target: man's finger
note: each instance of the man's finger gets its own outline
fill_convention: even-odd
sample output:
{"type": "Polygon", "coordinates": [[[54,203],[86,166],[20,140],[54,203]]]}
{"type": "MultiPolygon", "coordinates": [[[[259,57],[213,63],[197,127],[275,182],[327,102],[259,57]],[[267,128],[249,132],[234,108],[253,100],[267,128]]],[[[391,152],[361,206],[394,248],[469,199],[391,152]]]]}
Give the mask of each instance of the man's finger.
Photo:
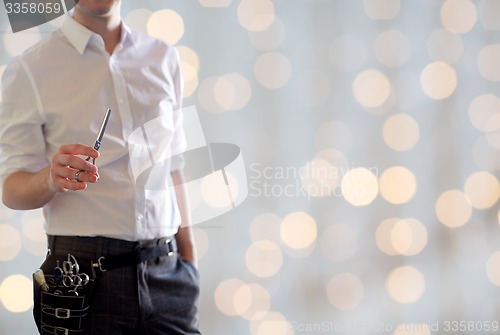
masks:
{"type": "Polygon", "coordinates": [[[99,152],[92,147],[86,145],[80,144],[66,144],[68,145],[64,145],[60,146],[58,152],[62,154],[77,155],[88,156],[92,158],[96,158],[99,156],[99,152]]]}

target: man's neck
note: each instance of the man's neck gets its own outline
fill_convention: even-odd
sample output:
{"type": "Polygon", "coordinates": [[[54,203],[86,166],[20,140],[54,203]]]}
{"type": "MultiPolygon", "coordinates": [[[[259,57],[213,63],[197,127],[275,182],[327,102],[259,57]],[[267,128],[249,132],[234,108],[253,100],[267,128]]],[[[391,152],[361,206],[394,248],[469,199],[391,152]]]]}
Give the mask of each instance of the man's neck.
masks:
{"type": "Polygon", "coordinates": [[[111,54],[120,41],[121,35],[121,18],[119,14],[112,13],[105,16],[96,16],[86,12],[76,6],[74,12],[74,19],[81,24],[90,30],[100,35],[104,41],[106,51],[111,54]]]}

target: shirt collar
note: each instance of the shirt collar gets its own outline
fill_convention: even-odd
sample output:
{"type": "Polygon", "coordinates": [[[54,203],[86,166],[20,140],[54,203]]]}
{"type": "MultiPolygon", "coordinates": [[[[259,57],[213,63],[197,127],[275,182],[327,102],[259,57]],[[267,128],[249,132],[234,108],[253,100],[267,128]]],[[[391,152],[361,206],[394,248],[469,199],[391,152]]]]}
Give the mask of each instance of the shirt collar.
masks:
{"type": "MultiPolygon", "coordinates": [[[[93,32],[78,22],[74,19],[70,12],[66,17],[61,28],[62,32],[69,41],[75,48],[80,54],[83,54],[89,43],[93,38],[100,41],[103,44],[101,36],[93,32]]],[[[125,25],[122,20],[121,25],[122,26],[121,33],[121,42],[124,46],[126,42],[132,43],[132,40],[130,36],[130,31],[129,27],[125,25]]]]}

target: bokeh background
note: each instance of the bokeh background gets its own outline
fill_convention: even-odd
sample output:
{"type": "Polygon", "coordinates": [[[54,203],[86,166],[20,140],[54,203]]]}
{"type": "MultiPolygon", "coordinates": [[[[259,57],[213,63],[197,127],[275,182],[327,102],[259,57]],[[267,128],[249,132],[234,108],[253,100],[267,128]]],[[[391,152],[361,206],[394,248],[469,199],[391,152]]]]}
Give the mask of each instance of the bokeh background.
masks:
{"type": "MultiPolygon", "coordinates": [[[[498,208],[500,156],[500,0],[199,0],[181,1],[125,0],[122,6],[123,19],[130,25],[179,47],[186,84],[185,106],[196,106],[208,142],[228,142],[240,146],[245,163],[248,189],[247,199],[232,211],[195,226],[201,276],[200,321],[204,334],[272,335],[313,334],[491,334],[500,332],[500,213],[498,208]]],[[[0,207],[0,335],[35,335],[31,314],[31,274],[45,256],[45,242],[41,211],[16,212],[0,207]]],[[[61,18],[15,35],[11,32],[4,7],[0,6],[0,74],[10,59],[60,26],[61,18]]]]}

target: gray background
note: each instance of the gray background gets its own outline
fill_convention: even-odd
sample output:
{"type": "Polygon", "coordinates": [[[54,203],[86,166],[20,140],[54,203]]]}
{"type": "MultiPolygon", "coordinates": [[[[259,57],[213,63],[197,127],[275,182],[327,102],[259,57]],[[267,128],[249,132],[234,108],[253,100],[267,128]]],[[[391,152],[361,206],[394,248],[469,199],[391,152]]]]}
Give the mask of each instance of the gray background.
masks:
{"type": "MultiPolygon", "coordinates": [[[[188,46],[199,56],[198,86],[185,100],[185,106],[196,106],[208,141],[235,143],[241,148],[251,188],[244,203],[228,213],[195,226],[200,256],[201,287],[200,312],[201,328],[205,334],[271,335],[288,334],[429,334],[431,330],[445,331],[449,321],[466,321],[469,328],[454,334],[480,334],[479,328],[499,319],[498,286],[488,277],[487,266],[500,266],[489,258],[499,249],[498,196],[494,196],[490,208],[472,208],[472,215],[463,226],[451,228],[441,223],[436,212],[436,204],[443,193],[452,190],[463,191],[470,174],[482,171],[498,177],[498,150],[488,140],[496,137],[497,130],[481,131],[472,124],[470,105],[477,96],[497,93],[500,78],[493,77],[499,58],[481,74],[479,61],[482,48],[499,43],[500,10],[495,0],[466,2],[476,11],[466,10],[475,20],[468,31],[447,33],[442,50],[432,42],[433,33],[447,28],[441,13],[449,2],[433,0],[386,1],[372,0],[274,0],[275,18],[284,28],[282,38],[268,31],[261,33],[269,39],[268,46],[258,48],[251,42],[258,37],[243,27],[238,19],[239,0],[228,1],[228,7],[207,8],[197,1],[126,1],[122,5],[123,17],[138,9],[157,10],[172,9],[183,18],[185,31],[177,46],[188,46]],[[340,194],[310,198],[301,188],[300,176],[294,175],[324,149],[337,149],[344,157],[343,172],[362,167],[370,170],[378,179],[390,167],[403,166],[415,176],[416,192],[409,200],[399,204],[390,203],[380,192],[367,206],[355,206],[340,194]],[[426,245],[415,255],[387,255],[377,245],[376,232],[382,222],[391,218],[415,218],[426,228],[426,245]],[[391,84],[391,101],[376,110],[362,107],[353,91],[353,84],[358,74],[371,69],[384,74],[391,84]],[[231,73],[242,75],[251,92],[249,99],[233,110],[207,104],[205,96],[212,94],[211,81],[231,73]],[[387,120],[396,113],[410,116],[419,126],[418,141],[409,150],[395,151],[384,141],[383,128],[387,120]],[[421,77],[426,66],[438,61],[449,63],[456,73],[456,87],[446,99],[434,99],[424,92],[421,77]],[[294,249],[280,233],[286,215],[302,211],[314,219],[317,235],[305,249],[294,249]],[[267,52],[278,52],[289,61],[290,75],[281,88],[266,88],[260,83],[255,71],[256,62],[267,52]],[[426,284],[402,279],[400,295],[421,290],[411,302],[403,303],[391,295],[390,277],[393,270],[409,265],[420,273],[426,284]],[[268,240],[275,249],[260,252],[262,268],[268,264],[278,272],[264,277],[257,275],[247,260],[258,240],[268,240]],[[397,44],[382,57],[377,48],[377,39],[387,30],[397,30],[409,45],[397,44]],[[237,294],[227,283],[255,284],[268,294],[263,300],[243,289],[237,294]],[[217,291],[241,310],[241,315],[230,315],[219,307],[217,291]],[[377,19],[370,8],[382,8],[386,4],[400,8],[390,18],[377,19]],[[335,277],[347,279],[339,291],[330,284],[335,277]],[[421,324],[406,332],[396,331],[400,324],[421,324]],[[350,38],[354,50],[338,44],[340,38],[350,38]],[[264,309],[249,320],[248,313],[249,300],[251,308],[264,309]],[[281,266],[274,261],[273,255],[281,255],[281,266]],[[266,182],[275,193],[265,194],[266,182]],[[320,135],[322,127],[327,127],[326,135],[320,135]]],[[[15,213],[0,207],[0,228],[19,238],[23,246],[13,259],[0,260],[0,334],[35,334],[30,311],[14,313],[7,309],[1,283],[11,275],[24,275],[27,279],[43,257],[43,241],[28,232],[41,225],[39,213],[15,213]]],[[[20,49],[55,29],[55,24],[46,24],[25,32],[11,34],[4,8],[0,6],[0,66],[6,65],[14,55],[7,46],[15,44],[20,49]]],[[[460,214],[464,206],[451,203],[447,212],[460,214]]],[[[495,187],[493,183],[480,186],[486,195],[495,187]]],[[[279,78],[283,72],[270,68],[270,78],[279,78]]],[[[291,230],[306,235],[310,230],[300,231],[300,224],[291,230]]],[[[10,251],[0,245],[0,255],[10,251]]],[[[406,140],[404,127],[399,139],[406,140]]],[[[458,7],[463,1],[452,0],[458,7]]]]}

